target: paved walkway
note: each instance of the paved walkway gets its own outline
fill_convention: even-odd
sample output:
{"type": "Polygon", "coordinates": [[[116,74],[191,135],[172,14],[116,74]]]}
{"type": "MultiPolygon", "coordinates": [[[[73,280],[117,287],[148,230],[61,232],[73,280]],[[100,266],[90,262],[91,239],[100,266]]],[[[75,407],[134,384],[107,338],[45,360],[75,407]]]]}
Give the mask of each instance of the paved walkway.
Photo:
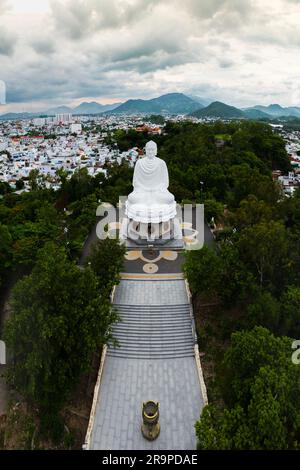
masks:
{"type": "Polygon", "coordinates": [[[184,281],[171,281],[167,280],[163,281],[157,281],[155,280],[145,281],[127,280],[125,281],[121,281],[120,285],[117,287],[114,302],[116,304],[139,305],[168,305],[187,304],[188,302],[184,281]]]}
{"type": "Polygon", "coordinates": [[[128,450],[194,450],[196,446],[194,426],[196,420],[199,419],[202,403],[194,358],[169,359],[157,360],[128,359],[113,357],[108,357],[106,361],[92,438],[91,449],[128,450]],[[157,440],[151,443],[145,440],[140,432],[142,402],[150,399],[160,401],[160,415],[161,433],[157,440]]]}
{"type": "MultiPolygon", "coordinates": [[[[145,264],[156,263],[159,273],[177,273],[182,272],[182,265],[184,262],[184,256],[179,250],[176,256],[171,263],[164,250],[155,249],[152,255],[149,250],[143,250],[137,246],[137,257],[129,256],[125,258],[123,271],[126,273],[141,273],[148,272],[144,270],[145,264]],[[154,262],[151,258],[157,258],[154,262]]],[[[99,240],[96,233],[97,224],[102,220],[100,216],[85,242],[79,263],[80,267],[84,265],[87,257],[90,254],[92,245],[99,240]]],[[[214,239],[210,229],[205,223],[203,228],[204,232],[204,241],[207,246],[214,246],[214,239]]],[[[195,211],[194,211],[192,227],[187,232],[187,236],[196,231],[195,216],[195,211]]],[[[170,249],[169,253],[176,253],[176,249],[174,252],[170,249]]]]}
{"type": "Polygon", "coordinates": [[[203,403],[194,353],[194,344],[189,306],[184,281],[179,279],[163,280],[159,279],[153,280],[122,280],[116,291],[115,304],[120,313],[122,321],[115,327],[115,336],[119,342],[119,348],[109,347],[104,367],[91,438],[90,449],[115,450],[196,450],[196,442],[194,425],[200,415],[203,403]],[[157,400],[160,404],[160,416],[161,432],[157,440],[149,442],[143,438],[140,430],[142,401],[157,400]]]}

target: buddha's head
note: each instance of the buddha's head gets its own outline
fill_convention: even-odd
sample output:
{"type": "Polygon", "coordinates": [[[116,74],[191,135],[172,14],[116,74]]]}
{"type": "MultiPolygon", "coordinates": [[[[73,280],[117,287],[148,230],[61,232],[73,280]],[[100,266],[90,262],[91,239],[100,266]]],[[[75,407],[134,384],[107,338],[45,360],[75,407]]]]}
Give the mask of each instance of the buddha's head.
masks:
{"type": "Polygon", "coordinates": [[[145,147],[146,155],[147,158],[154,159],[157,155],[157,144],[153,141],[148,141],[145,147]]]}

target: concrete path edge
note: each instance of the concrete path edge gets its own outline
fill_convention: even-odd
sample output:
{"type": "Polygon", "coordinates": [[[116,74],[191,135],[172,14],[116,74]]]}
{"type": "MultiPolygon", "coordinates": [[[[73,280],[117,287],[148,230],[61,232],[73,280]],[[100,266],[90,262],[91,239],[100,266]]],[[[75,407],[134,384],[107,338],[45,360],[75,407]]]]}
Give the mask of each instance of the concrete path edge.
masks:
{"type": "Polygon", "coordinates": [[[107,345],[104,345],[102,352],[99,370],[96,384],[94,390],[93,401],[90,416],[89,422],[88,426],[84,445],[82,446],[83,450],[90,450],[92,432],[94,427],[94,423],[96,412],[97,404],[100,397],[101,380],[102,380],[104,366],[108,349],[107,345]]]}

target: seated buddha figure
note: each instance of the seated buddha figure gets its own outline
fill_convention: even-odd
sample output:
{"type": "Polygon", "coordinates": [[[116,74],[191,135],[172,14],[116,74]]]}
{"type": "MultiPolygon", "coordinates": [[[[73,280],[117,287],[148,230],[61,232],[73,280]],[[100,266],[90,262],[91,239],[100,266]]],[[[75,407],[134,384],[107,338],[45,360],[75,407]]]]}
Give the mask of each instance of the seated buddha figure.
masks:
{"type": "Polygon", "coordinates": [[[176,203],[173,195],[168,191],[169,181],[168,169],[165,161],[157,157],[157,146],[155,142],[151,141],[146,144],[146,156],[138,160],[135,167],[133,181],[134,191],[128,197],[125,211],[128,218],[140,223],[155,223],[166,222],[172,219],[176,216],[176,203]]]}

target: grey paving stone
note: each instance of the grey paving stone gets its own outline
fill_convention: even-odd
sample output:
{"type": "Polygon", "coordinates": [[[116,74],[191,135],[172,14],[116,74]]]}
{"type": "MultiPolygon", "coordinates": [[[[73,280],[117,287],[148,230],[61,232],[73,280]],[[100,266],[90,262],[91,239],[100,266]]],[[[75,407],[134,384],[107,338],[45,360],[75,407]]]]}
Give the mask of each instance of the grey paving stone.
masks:
{"type": "Polygon", "coordinates": [[[139,449],[156,449],[160,448],[168,450],[185,449],[194,450],[196,446],[194,423],[199,417],[203,405],[194,358],[184,358],[177,360],[136,360],[108,357],[104,369],[100,398],[97,408],[95,425],[92,437],[92,449],[118,449],[122,450],[139,449]],[[148,399],[154,399],[160,401],[160,419],[162,430],[160,436],[152,445],[143,438],[140,431],[142,402],[148,399]],[[121,401],[117,402],[113,410],[109,410],[111,396],[118,396],[118,392],[122,389],[127,386],[130,400],[121,401]],[[111,380],[111,370],[116,371],[118,378],[117,382],[111,380]],[[127,362],[128,376],[124,377],[123,372],[124,362],[127,362]],[[153,376],[157,377],[158,381],[154,385],[153,376]],[[165,373],[166,362],[168,370],[167,377],[165,373]],[[172,377],[172,387],[170,384],[169,377],[172,377]],[[152,372],[148,374],[150,364],[152,372]],[[190,380],[183,380],[187,375],[190,380]]]}
{"type": "Polygon", "coordinates": [[[185,288],[185,284],[183,280],[152,280],[154,281],[146,280],[139,281],[135,280],[122,280],[116,290],[115,299],[115,304],[140,305],[167,305],[186,304],[188,301],[185,288]]]}
{"type": "MultiPolygon", "coordinates": [[[[144,359],[138,356],[134,358],[113,356],[109,352],[104,367],[91,442],[91,449],[122,450],[192,450],[196,448],[196,442],[194,425],[200,415],[203,405],[195,359],[191,354],[180,358],[165,358],[161,357],[144,359]],[[160,401],[160,415],[161,433],[157,440],[149,442],[144,439],[140,431],[142,402],[150,399],[160,401]]],[[[158,305],[167,306],[188,304],[184,282],[176,280],[134,281],[122,280],[117,289],[115,300],[116,304],[140,306],[147,305],[158,305]]],[[[192,345],[187,337],[187,350],[192,351],[192,345]]],[[[172,316],[167,322],[172,331],[172,316]]],[[[164,346],[163,339],[158,339],[158,345],[164,346]]],[[[127,322],[129,338],[132,331],[130,326],[127,322]]],[[[179,315],[186,315],[189,311],[181,311],[179,315]]],[[[133,315],[141,314],[138,308],[133,315]]],[[[154,328],[160,328],[159,323],[155,323],[154,328]]],[[[147,329],[151,326],[146,321],[147,329]]],[[[146,315],[152,315],[150,310],[146,315]]],[[[141,328],[141,334],[146,332],[141,328]]],[[[139,352],[142,346],[137,346],[139,352]]],[[[176,351],[176,347],[170,349],[176,351]]]]}

